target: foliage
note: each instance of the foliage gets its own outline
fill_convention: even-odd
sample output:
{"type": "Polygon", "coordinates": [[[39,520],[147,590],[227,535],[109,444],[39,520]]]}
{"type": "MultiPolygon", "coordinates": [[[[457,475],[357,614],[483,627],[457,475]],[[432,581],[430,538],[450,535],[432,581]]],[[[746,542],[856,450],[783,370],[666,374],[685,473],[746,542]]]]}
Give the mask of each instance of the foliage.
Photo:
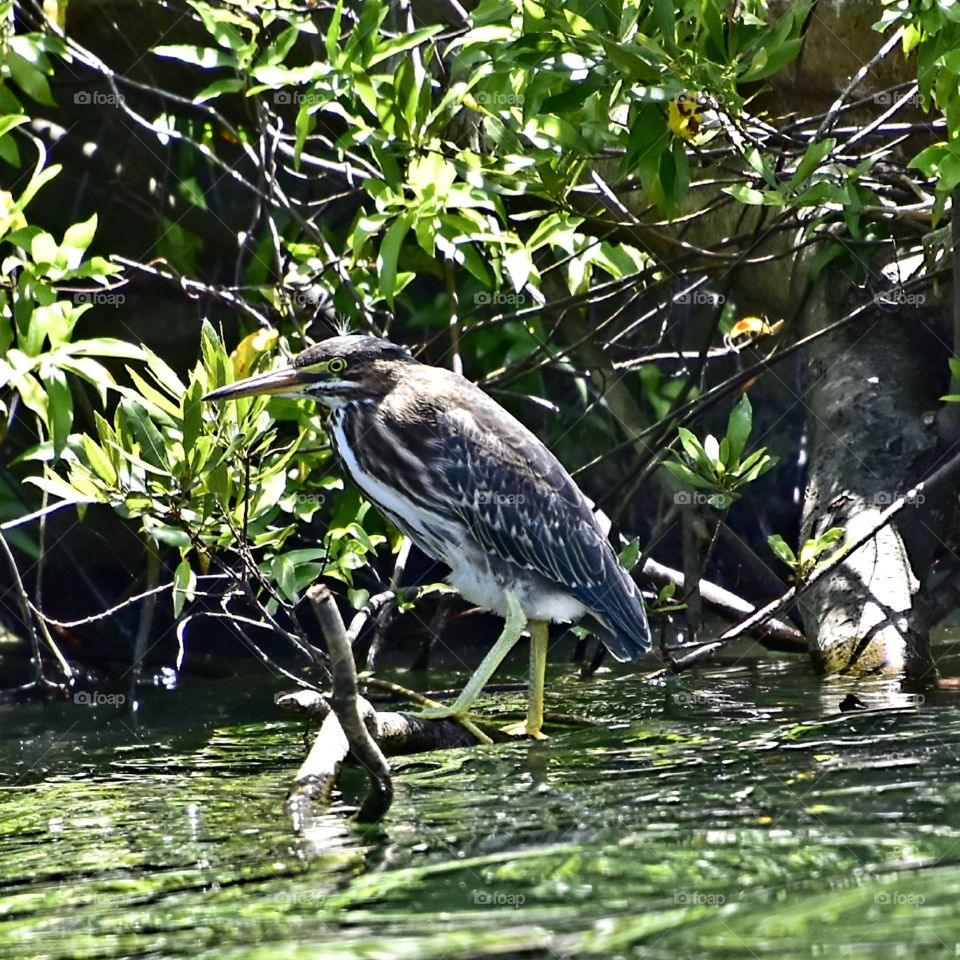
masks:
{"type": "MultiPolygon", "coordinates": [[[[173,608],[178,617],[217,562],[254,583],[269,612],[292,609],[310,579],[329,575],[347,582],[356,605],[367,598],[353,574],[395,535],[339,477],[314,410],[274,396],[210,407],[199,400],[207,390],[262,368],[274,351],[286,357],[327,333],[323,303],[355,326],[430,344],[428,358],[447,363],[447,348],[466,360],[467,370],[550,439],[570,433],[595,444],[603,482],[636,466],[617,447],[651,435],[651,457],[668,442],[688,400],[716,379],[707,362],[781,326],[742,320],[722,339],[722,320],[742,315],[730,298],[712,303],[676,292],[711,275],[720,282],[748,253],[751,241],[725,237],[708,251],[663,241],[664,220],[696,214],[699,190],[766,225],[820,245],[808,265],[813,276],[858,243],[889,236],[892,180],[847,146],[832,113],[779,130],[782,118],[755,113],[755,96],[800,53],[811,4],[797,3],[775,12],[763,1],[481,0],[463,23],[414,22],[383,0],[317,5],[247,5],[189,0],[183,33],[172,32],[151,51],[156,88],[112,70],[52,24],[19,16],[17,32],[0,37],[0,161],[17,166],[28,150],[38,158],[11,193],[0,193],[0,238],[10,247],[0,270],[0,374],[11,419],[27,408],[37,434],[21,444],[15,469],[48,497],[110,505],[173,560],[173,608]],[[57,173],[27,130],[23,101],[54,106],[55,73],[72,59],[111,87],[116,109],[153,150],[170,160],[177,211],[152,197],[159,236],[138,267],[207,297],[188,338],[198,362],[179,366],[129,338],[82,334],[81,317],[122,294],[137,269],[87,253],[99,227],[96,215],[48,230],[28,222],[28,203],[57,173]],[[214,324],[199,316],[215,300],[241,316],[239,344],[229,355],[214,324]],[[217,216],[238,240],[236,250],[217,249],[191,225],[217,216]],[[214,253],[230,262],[232,286],[206,271],[214,253]],[[631,421],[618,390],[654,421],[631,421]],[[687,322],[709,329],[693,351],[687,322]]],[[[948,139],[915,158],[916,168],[936,179],[938,209],[955,182],[956,17],[949,5],[903,0],[887,8],[883,26],[903,25],[905,46],[918,52],[923,105],[946,111],[948,139]]],[[[725,436],[697,438],[691,421],[666,469],[724,509],[776,462],[763,448],[745,455],[753,413],[746,395],[730,413],[725,436]]]]}
{"type": "MultiPolygon", "coordinates": [[[[762,80],[795,57],[807,8],[803,3],[775,22],[768,22],[762,3],[747,3],[741,20],[724,26],[718,5],[687,2],[677,11],[660,4],[526,4],[522,11],[509,0],[484,0],[472,14],[472,27],[441,50],[434,39],[441,28],[436,24],[396,35],[389,30],[387,3],[365,0],[353,26],[340,0],[322,38],[326,56],[306,65],[291,65],[299,38],[318,33],[314,19],[306,13],[273,9],[241,12],[196,0],[192,4],[210,35],[210,45],[161,45],[155,53],[185,62],[211,75],[194,97],[197,103],[215,103],[238,93],[271,101],[279,111],[296,107],[291,155],[302,169],[317,142],[327,142],[341,162],[353,164],[364,196],[345,239],[340,269],[351,278],[349,288],[331,291],[340,310],[351,315],[383,305],[392,309],[414,276],[460,268],[474,281],[474,304],[493,303],[501,287],[536,301],[541,279],[537,263],[545,252],[566,259],[563,278],[570,294],[585,293],[600,273],[619,280],[650,266],[642,245],[595,240],[592,222],[571,210],[567,199],[584,178],[587,160],[604,150],[623,153],[622,174],[639,176],[650,198],[668,210],[678,208],[689,187],[689,162],[683,138],[669,135],[668,102],[691,87],[735,110],[743,101],[736,84],[762,80]],[[508,197],[539,198],[533,230],[508,213],[508,197]],[[447,61],[452,82],[438,91],[436,63],[447,61]],[[464,126],[477,128],[473,136],[456,135],[464,126]],[[332,142],[321,131],[340,130],[332,142]]],[[[313,277],[325,259],[326,241],[302,237],[286,246],[292,259],[291,278],[313,277]]],[[[791,183],[805,180],[822,155],[804,159],[791,183]]],[[[542,344],[545,333],[536,321],[531,329],[542,344]]]]}
{"type": "Polygon", "coordinates": [[[743,488],[776,465],[776,459],[765,452],[764,446],[742,458],[752,429],[752,407],[745,393],[729,415],[725,436],[719,439],[709,434],[701,443],[689,429],[681,427],[677,430],[684,455],[664,462],[664,466],[678,479],[689,486],[714,491],[708,499],[712,506],[722,509],[728,507],[740,494],[743,488]]]}
{"type": "Polygon", "coordinates": [[[793,580],[798,583],[805,581],[816,569],[825,553],[833,549],[846,534],[842,528],[835,527],[829,529],[819,537],[807,540],[802,544],[798,556],[780,535],[772,535],[768,537],[768,544],[778,558],[791,568],[793,580]]]}
{"type": "MultiPolygon", "coordinates": [[[[951,375],[953,385],[960,384],[960,359],[954,357],[948,358],[948,363],[951,375]]],[[[948,394],[939,398],[945,402],[960,402],[960,394],[948,394]]]]}
{"type": "Polygon", "coordinates": [[[332,453],[327,446],[307,453],[302,448],[315,432],[310,412],[287,401],[262,397],[242,399],[215,409],[201,399],[206,392],[249,374],[275,339],[250,347],[260,334],[250,335],[230,357],[209,323],[202,327],[202,356],[186,385],[162,359],[144,349],[144,370],[126,369],[136,388],[119,388],[123,398],[116,406],[112,423],[96,415],[96,435],[71,435],[66,483],[52,470],[33,481],[56,496],[109,503],[123,516],[138,520],[149,539],[177,549],[181,558],[175,574],[174,607],[177,614],[196,591],[195,567],[207,572],[213,555],[249,543],[252,553],[240,550],[248,570],[265,590],[275,591],[266,608],[273,613],[280,603],[297,603],[300,591],[322,575],[352,583],[352,574],[386,538],[381,534],[368,534],[362,524],[368,506],[332,523],[318,546],[285,550],[299,523],[308,523],[324,503],[327,492],[342,487],[342,481],[330,471],[332,453]],[[277,420],[292,419],[296,427],[291,438],[280,437],[277,420]]]}
{"type": "Polygon", "coordinates": [[[883,16],[875,28],[883,30],[898,26],[902,31],[902,47],[905,54],[915,53],[917,60],[918,90],[921,104],[926,111],[935,106],[945,114],[948,138],[925,148],[911,160],[911,165],[936,182],[935,220],[941,214],[947,200],[960,182],[960,144],[955,135],[960,128],[960,8],[956,3],[921,0],[885,0],[883,16]]]}

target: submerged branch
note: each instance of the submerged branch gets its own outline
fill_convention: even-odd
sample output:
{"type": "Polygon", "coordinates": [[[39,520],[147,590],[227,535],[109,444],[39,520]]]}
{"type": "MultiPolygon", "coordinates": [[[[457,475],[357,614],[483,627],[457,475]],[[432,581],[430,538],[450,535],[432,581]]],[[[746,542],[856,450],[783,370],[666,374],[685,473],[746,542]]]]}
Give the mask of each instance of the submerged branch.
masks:
{"type": "Polygon", "coordinates": [[[357,671],[344,625],[332,595],[326,585],[316,585],[309,590],[307,595],[320,622],[331,660],[332,690],[331,705],[349,744],[350,750],[368,773],[368,791],[356,816],[360,822],[376,822],[386,814],[392,802],[393,790],[388,763],[364,723],[359,704],[357,671]]]}
{"type": "MultiPolygon", "coordinates": [[[[329,699],[314,691],[301,690],[279,696],[276,701],[281,708],[311,716],[323,717],[321,728],[305,760],[295,777],[288,800],[288,808],[298,816],[305,805],[329,802],[344,762],[352,754],[365,769],[369,781],[367,793],[356,816],[359,822],[376,822],[384,817],[392,803],[393,791],[386,754],[393,755],[475,745],[480,741],[455,721],[427,719],[396,712],[378,712],[358,691],[359,682],[348,635],[332,595],[325,585],[314,585],[307,594],[319,620],[330,653],[333,691],[329,699]]],[[[393,692],[411,693],[393,684],[379,683],[370,679],[367,685],[387,687],[393,692]]],[[[422,697],[424,705],[437,706],[436,702],[422,697]]]]}

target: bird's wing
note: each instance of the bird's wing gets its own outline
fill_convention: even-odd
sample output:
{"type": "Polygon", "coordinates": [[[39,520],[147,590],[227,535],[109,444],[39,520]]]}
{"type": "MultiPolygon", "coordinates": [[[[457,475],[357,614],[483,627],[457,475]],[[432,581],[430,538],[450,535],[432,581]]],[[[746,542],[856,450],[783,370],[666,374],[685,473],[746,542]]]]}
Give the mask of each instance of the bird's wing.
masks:
{"type": "Polygon", "coordinates": [[[606,621],[610,631],[603,639],[616,658],[626,660],[649,648],[649,632],[638,589],[619,563],[584,496],[554,455],[528,430],[476,387],[469,407],[443,405],[420,440],[432,465],[431,482],[435,489],[435,509],[448,511],[468,527],[478,543],[493,555],[537,573],[566,590],[606,621]]]}

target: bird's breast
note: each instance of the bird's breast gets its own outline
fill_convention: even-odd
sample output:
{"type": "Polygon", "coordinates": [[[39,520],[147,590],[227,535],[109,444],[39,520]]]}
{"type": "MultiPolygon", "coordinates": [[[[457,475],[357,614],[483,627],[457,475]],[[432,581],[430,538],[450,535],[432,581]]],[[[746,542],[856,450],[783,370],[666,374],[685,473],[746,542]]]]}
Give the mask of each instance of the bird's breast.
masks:
{"type": "Polygon", "coordinates": [[[420,494],[407,493],[409,486],[398,483],[402,470],[408,475],[422,474],[422,466],[407,455],[395,437],[387,435],[373,408],[356,403],[332,411],[327,425],[339,455],[352,479],[378,510],[432,558],[449,564],[450,545],[462,541],[463,530],[448,531],[446,519],[433,508],[427,484],[420,494]]]}

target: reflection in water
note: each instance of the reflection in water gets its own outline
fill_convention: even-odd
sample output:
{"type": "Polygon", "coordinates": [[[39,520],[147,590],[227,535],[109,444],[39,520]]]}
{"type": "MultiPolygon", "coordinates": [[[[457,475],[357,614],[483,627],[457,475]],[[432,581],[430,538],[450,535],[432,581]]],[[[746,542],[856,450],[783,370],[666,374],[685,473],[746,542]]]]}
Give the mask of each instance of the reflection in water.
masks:
{"type": "Polygon", "coordinates": [[[706,669],[658,687],[614,673],[581,684],[556,665],[548,705],[606,722],[560,732],[546,744],[521,743],[395,760],[397,798],[386,826],[364,830],[349,824],[344,806],[292,825],[283,803],[303,750],[299,725],[270,713],[270,692],[243,681],[236,697],[222,684],[151,693],[136,727],[126,715],[68,705],[8,709],[0,717],[0,959],[141,956],[180,958],[551,956],[741,957],[953,955],[960,938],[960,818],[960,698],[940,693],[911,699],[883,684],[819,684],[801,661],[760,664],[747,661],[736,667],[706,669]],[[850,693],[860,702],[840,708],[850,693]]]}

